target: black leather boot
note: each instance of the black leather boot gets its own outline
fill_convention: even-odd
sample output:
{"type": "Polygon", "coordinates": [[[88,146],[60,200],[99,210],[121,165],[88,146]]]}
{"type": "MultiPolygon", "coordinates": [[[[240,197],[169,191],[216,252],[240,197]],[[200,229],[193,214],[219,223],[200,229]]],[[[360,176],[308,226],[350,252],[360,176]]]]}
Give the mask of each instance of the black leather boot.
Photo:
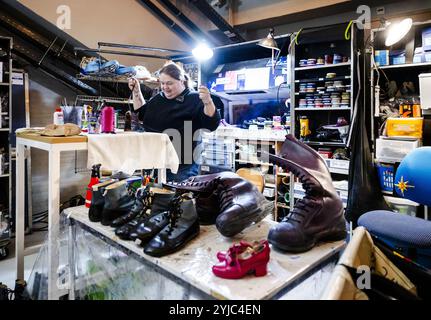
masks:
{"type": "Polygon", "coordinates": [[[173,208],[169,211],[168,220],[168,224],[144,247],[144,253],[156,257],[161,257],[176,252],[199,234],[200,228],[196,209],[193,200],[185,200],[182,196],[175,198],[173,208]]]}
{"type": "Polygon", "coordinates": [[[225,179],[238,177],[238,175],[232,172],[228,171],[223,172],[215,173],[214,174],[202,175],[191,177],[181,182],[168,182],[163,185],[169,188],[186,192],[204,193],[208,194],[212,192],[217,189],[218,184],[221,179],[225,179]]]}
{"type": "Polygon", "coordinates": [[[108,185],[112,184],[118,180],[113,180],[112,179],[102,182],[101,182],[92,186],[92,198],[91,203],[88,214],[89,218],[90,221],[95,222],[100,222],[102,217],[103,208],[105,203],[105,199],[103,195],[105,189],[108,185]]]}
{"type": "Polygon", "coordinates": [[[149,187],[142,187],[137,190],[135,196],[135,201],[133,206],[129,213],[120,217],[111,222],[111,227],[117,228],[131,221],[140,215],[150,207],[150,192],[149,187]]]}
{"type": "Polygon", "coordinates": [[[216,189],[214,192],[205,194],[203,193],[197,194],[195,201],[196,210],[198,215],[199,223],[201,225],[211,225],[215,224],[217,218],[220,213],[219,195],[216,189]]]}
{"type": "Polygon", "coordinates": [[[330,241],[341,240],[346,237],[346,222],[343,215],[344,209],[341,201],[333,185],[331,176],[325,162],[317,152],[288,134],[284,143],[279,156],[269,155],[269,161],[290,171],[300,180],[305,191],[305,197],[297,201],[292,211],[277,225],[270,229],[268,237],[269,242],[279,249],[291,252],[301,252],[309,250],[315,246],[318,241],[330,241]]]}
{"type": "Polygon", "coordinates": [[[205,222],[210,222],[216,219],[215,223],[217,228],[222,235],[229,237],[233,236],[240,232],[252,224],[260,221],[268,214],[272,212],[274,208],[273,202],[267,201],[264,197],[252,183],[242,178],[238,175],[232,172],[223,172],[212,174],[192,177],[182,182],[177,183],[173,182],[165,184],[170,187],[182,191],[190,191],[198,194],[198,199],[201,197],[206,200],[196,206],[199,210],[198,215],[202,215],[205,222]],[[218,213],[214,210],[208,210],[208,208],[216,208],[220,207],[218,213]]]}
{"type": "Polygon", "coordinates": [[[220,210],[221,211],[216,220],[216,227],[221,234],[227,237],[231,237],[239,233],[249,226],[260,221],[266,216],[272,212],[274,208],[274,203],[265,199],[265,198],[253,184],[237,175],[237,176],[224,179],[220,179],[218,187],[220,210]]]}
{"type": "Polygon", "coordinates": [[[131,209],[134,203],[134,197],[128,189],[126,180],[123,180],[110,185],[105,188],[105,202],[102,214],[102,218],[101,221],[102,225],[110,225],[112,221],[118,218],[123,215],[127,214],[131,209]]]}
{"type": "Polygon", "coordinates": [[[144,222],[149,216],[147,212],[146,213],[147,209],[151,210],[152,214],[163,212],[169,210],[169,205],[174,196],[174,192],[156,187],[157,188],[151,187],[149,197],[149,206],[139,216],[122,226],[116,229],[115,232],[117,236],[124,240],[135,240],[138,236],[136,230],[140,224],[144,222]]]}

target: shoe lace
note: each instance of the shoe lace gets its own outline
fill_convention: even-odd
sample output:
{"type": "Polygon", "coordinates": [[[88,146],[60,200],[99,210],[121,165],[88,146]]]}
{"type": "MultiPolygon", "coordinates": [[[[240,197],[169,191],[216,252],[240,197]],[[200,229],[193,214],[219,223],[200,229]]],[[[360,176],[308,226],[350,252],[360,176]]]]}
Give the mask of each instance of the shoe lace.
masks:
{"type": "Polygon", "coordinates": [[[294,208],[287,216],[282,219],[282,223],[283,222],[293,221],[298,223],[302,223],[307,213],[310,213],[309,209],[315,207],[314,202],[315,198],[314,195],[316,191],[314,187],[315,185],[313,181],[303,173],[296,169],[292,168],[292,172],[297,176],[299,180],[302,184],[302,186],[305,191],[305,196],[301,199],[296,202],[294,208]]]}
{"type": "Polygon", "coordinates": [[[231,188],[224,181],[219,178],[216,179],[218,179],[217,184],[217,190],[219,194],[220,206],[221,211],[224,211],[226,207],[230,204],[231,200],[234,198],[234,194],[231,188]]]}
{"type": "Polygon", "coordinates": [[[177,226],[177,223],[179,219],[183,213],[183,208],[182,210],[181,205],[186,199],[191,199],[188,193],[179,193],[181,194],[176,194],[170,203],[169,218],[169,223],[167,231],[168,235],[169,235],[174,231],[177,226]]]}
{"type": "Polygon", "coordinates": [[[217,183],[218,178],[212,180],[204,181],[198,181],[196,182],[194,181],[195,177],[193,177],[181,182],[171,182],[171,186],[176,187],[202,187],[206,188],[207,187],[217,183]]]}

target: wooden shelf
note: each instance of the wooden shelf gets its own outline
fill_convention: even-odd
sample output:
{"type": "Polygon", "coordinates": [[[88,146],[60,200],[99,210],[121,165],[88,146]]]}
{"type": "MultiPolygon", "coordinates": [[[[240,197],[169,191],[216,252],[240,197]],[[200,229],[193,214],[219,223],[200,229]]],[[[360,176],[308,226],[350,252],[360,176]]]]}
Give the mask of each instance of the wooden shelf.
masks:
{"type": "Polygon", "coordinates": [[[11,84],[9,83],[2,82],[1,81],[0,86],[8,86],[11,84]]]}
{"type": "Polygon", "coordinates": [[[333,64],[317,65],[313,66],[301,67],[295,67],[295,71],[307,70],[314,69],[331,68],[337,67],[350,66],[351,64],[351,62],[342,62],[344,63],[333,64]]]}
{"type": "Polygon", "coordinates": [[[11,129],[7,128],[0,128],[0,131],[8,131],[11,129]]]}
{"type": "Polygon", "coordinates": [[[0,175],[0,178],[7,177],[9,177],[9,174],[2,174],[4,175],[0,175]]]}

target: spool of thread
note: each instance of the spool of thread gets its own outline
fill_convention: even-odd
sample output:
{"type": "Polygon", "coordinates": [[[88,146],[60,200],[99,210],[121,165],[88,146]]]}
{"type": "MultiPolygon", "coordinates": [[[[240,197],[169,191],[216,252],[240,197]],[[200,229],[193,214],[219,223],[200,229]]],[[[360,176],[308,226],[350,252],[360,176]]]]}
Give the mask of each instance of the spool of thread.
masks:
{"type": "Polygon", "coordinates": [[[102,133],[114,133],[114,124],[115,120],[114,113],[114,109],[113,107],[105,106],[102,110],[101,117],[102,133]]]}

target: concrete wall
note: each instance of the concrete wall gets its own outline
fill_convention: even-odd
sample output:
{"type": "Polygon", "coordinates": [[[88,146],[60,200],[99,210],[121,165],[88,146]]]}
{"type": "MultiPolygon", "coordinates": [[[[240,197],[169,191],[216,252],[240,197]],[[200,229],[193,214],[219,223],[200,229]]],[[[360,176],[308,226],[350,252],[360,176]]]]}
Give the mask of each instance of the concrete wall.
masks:
{"type": "MultiPolygon", "coordinates": [[[[61,101],[66,98],[68,102],[74,102],[75,94],[70,88],[63,85],[48,75],[30,67],[26,70],[29,74],[30,123],[32,127],[43,127],[52,122],[55,107],[60,105],[61,101]]],[[[48,206],[48,187],[47,183],[48,175],[48,156],[47,152],[40,150],[32,149],[32,196],[33,214],[47,210],[48,206]]],[[[85,188],[89,181],[89,172],[75,174],[75,152],[63,152],[61,159],[61,196],[60,201],[63,202],[75,195],[80,194],[85,197],[85,188]]],[[[85,168],[87,156],[85,151],[81,151],[77,153],[77,168],[85,168]]]]}

